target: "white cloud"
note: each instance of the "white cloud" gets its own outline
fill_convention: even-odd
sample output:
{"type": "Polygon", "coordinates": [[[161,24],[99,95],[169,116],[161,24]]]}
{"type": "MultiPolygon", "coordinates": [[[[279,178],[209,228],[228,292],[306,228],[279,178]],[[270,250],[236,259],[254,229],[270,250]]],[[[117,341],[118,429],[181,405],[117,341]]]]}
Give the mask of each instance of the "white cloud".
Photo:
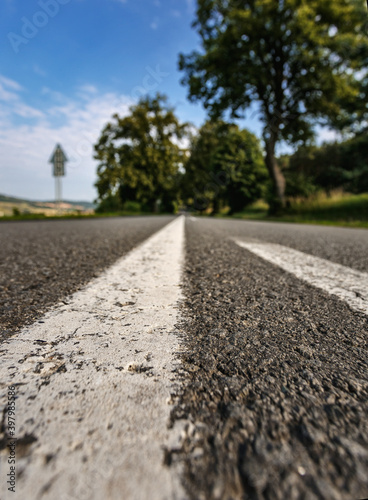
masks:
{"type": "Polygon", "coordinates": [[[43,112],[29,106],[23,102],[20,95],[23,89],[18,83],[5,77],[0,74],[0,106],[3,116],[17,115],[24,118],[33,118],[37,117],[39,118],[43,117],[43,112]]]}
{"type": "MultiPolygon", "coordinates": [[[[61,143],[70,161],[67,165],[67,175],[63,182],[64,199],[80,199],[91,200],[96,197],[96,191],[93,185],[96,179],[96,162],[93,158],[93,146],[97,141],[102,129],[116,112],[124,116],[132,102],[131,98],[114,93],[101,93],[93,85],[86,85],[78,89],[72,98],[46,88],[40,91],[41,95],[46,95],[51,103],[41,110],[27,105],[21,95],[21,86],[11,80],[7,87],[18,91],[12,93],[10,100],[5,85],[1,87],[4,92],[0,96],[5,98],[0,105],[0,111],[3,117],[0,128],[0,145],[2,153],[2,160],[0,170],[0,179],[1,193],[37,199],[49,199],[53,197],[53,180],[51,176],[51,166],[48,161],[56,143],[61,143]]],[[[6,77],[0,77],[0,84],[6,82],[6,77]]]]}
{"type": "Polygon", "coordinates": [[[1,75],[0,76],[0,83],[9,88],[14,90],[18,91],[22,90],[22,86],[18,83],[13,80],[7,78],[1,75]]]}
{"type": "Polygon", "coordinates": [[[0,101],[7,102],[13,102],[17,100],[18,100],[18,92],[22,90],[22,87],[16,82],[12,80],[5,78],[7,77],[0,76],[0,101]]]}
{"type": "Polygon", "coordinates": [[[159,20],[160,19],[156,18],[151,22],[150,27],[153,30],[157,30],[157,29],[159,25],[159,20]]]}
{"type": "Polygon", "coordinates": [[[42,77],[46,77],[47,75],[46,71],[43,70],[39,65],[35,64],[33,66],[33,70],[35,74],[42,77]]]}
{"type": "Polygon", "coordinates": [[[94,85],[86,84],[80,87],[79,86],[79,90],[83,93],[88,94],[96,94],[98,93],[98,89],[94,85]]]}
{"type": "Polygon", "coordinates": [[[14,107],[13,110],[14,113],[23,118],[42,118],[45,116],[43,112],[33,107],[29,106],[22,102],[17,102],[14,107]]]}
{"type": "Polygon", "coordinates": [[[52,99],[57,102],[62,102],[66,100],[66,97],[60,92],[54,91],[47,87],[43,87],[41,91],[41,95],[45,95],[50,97],[52,99]]]}
{"type": "Polygon", "coordinates": [[[17,100],[17,94],[6,89],[5,86],[0,83],[0,101],[10,102],[16,100],[17,100]]]}

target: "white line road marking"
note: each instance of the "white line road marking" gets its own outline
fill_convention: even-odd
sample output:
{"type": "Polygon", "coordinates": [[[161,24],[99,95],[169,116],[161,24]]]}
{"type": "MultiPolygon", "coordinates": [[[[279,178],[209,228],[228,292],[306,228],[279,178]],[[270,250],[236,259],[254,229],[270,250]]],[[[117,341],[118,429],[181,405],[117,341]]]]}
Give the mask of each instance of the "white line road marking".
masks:
{"type": "Polygon", "coordinates": [[[278,244],[246,242],[238,240],[234,240],[238,245],[248,250],[266,260],[293,274],[300,279],[331,294],[336,296],[348,303],[351,308],[357,311],[368,314],[368,273],[360,272],[351,268],[328,261],[278,244]]]}
{"type": "Polygon", "coordinates": [[[1,345],[0,392],[2,409],[7,403],[7,386],[16,383],[16,436],[19,440],[16,449],[16,494],[7,491],[8,449],[1,451],[0,491],[2,499],[31,500],[85,500],[174,499],[185,498],[178,477],[163,462],[163,445],[173,437],[167,427],[170,412],[169,399],[175,383],[173,370],[179,365],[174,356],[179,347],[179,340],[173,332],[178,317],[177,302],[181,298],[180,283],[183,259],[184,219],[182,215],[119,261],[84,289],[74,294],[67,305],[63,305],[46,314],[42,323],[36,323],[1,345]],[[31,445],[23,444],[20,439],[27,435],[38,439],[31,445]]]}

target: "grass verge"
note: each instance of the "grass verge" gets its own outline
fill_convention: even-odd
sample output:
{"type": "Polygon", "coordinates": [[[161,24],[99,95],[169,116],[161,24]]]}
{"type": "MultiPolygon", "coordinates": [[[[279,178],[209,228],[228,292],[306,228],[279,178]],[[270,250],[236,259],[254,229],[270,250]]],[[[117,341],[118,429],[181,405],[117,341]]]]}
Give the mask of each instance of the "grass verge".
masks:
{"type": "Polygon", "coordinates": [[[351,195],[337,192],[329,196],[322,193],[314,197],[307,200],[299,199],[293,200],[285,213],[277,217],[268,215],[268,206],[264,201],[259,201],[248,207],[243,211],[235,214],[231,217],[242,219],[287,222],[326,225],[352,227],[368,228],[368,193],[357,195],[351,195]]]}

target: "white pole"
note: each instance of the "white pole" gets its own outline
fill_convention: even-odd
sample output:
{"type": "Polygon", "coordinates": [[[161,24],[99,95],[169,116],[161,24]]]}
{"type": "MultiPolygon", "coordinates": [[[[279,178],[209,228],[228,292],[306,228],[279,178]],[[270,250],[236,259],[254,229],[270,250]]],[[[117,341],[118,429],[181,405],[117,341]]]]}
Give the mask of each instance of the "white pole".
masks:
{"type": "Polygon", "coordinates": [[[55,179],[55,198],[57,211],[60,212],[61,208],[61,195],[62,197],[61,188],[61,178],[60,176],[56,176],[55,179]]]}

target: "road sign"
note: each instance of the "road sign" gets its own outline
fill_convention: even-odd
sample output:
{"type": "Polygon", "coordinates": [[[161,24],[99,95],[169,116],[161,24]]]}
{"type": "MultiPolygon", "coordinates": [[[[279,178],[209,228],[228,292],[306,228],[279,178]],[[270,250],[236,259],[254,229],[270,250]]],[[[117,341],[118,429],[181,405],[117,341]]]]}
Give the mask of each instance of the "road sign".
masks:
{"type": "Polygon", "coordinates": [[[54,177],[58,177],[65,176],[65,164],[68,160],[60,144],[57,144],[57,145],[49,161],[49,162],[53,164],[54,168],[53,169],[53,173],[54,177]]]}
{"type": "Polygon", "coordinates": [[[49,162],[53,164],[53,175],[55,178],[55,195],[56,205],[60,212],[62,197],[62,192],[61,177],[65,175],[65,164],[68,160],[60,144],[57,144],[55,149],[49,161],[49,162]]]}

